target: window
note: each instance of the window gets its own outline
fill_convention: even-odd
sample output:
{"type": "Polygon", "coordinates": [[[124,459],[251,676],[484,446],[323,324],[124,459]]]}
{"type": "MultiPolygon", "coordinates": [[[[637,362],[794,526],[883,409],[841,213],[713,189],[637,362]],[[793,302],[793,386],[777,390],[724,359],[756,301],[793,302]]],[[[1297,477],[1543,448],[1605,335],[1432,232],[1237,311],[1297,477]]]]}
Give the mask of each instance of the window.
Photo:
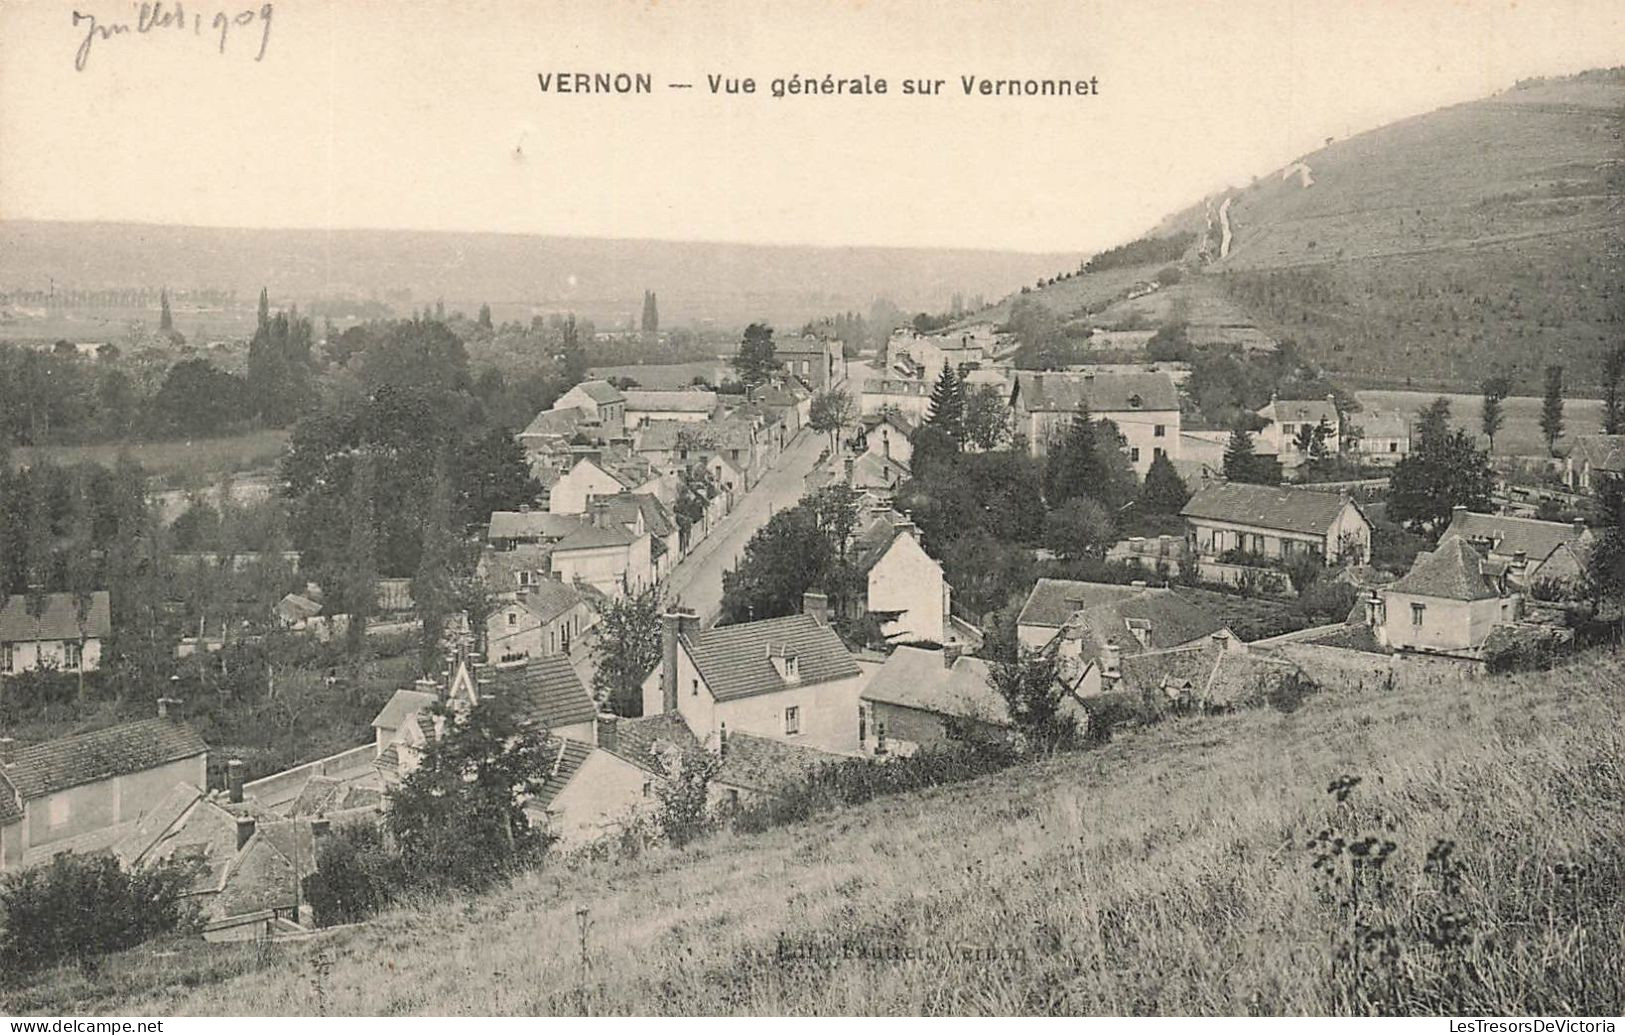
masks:
{"type": "Polygon", "coordinates": [[[1425,605],[1420,603],[1411,603],[1411,623],[1413,627],[1420,628],[1424,623],[1425,605]]]}
{"type": "Polygon", "coordinates": [[[1154,459],[1163,457],[1166,455],[1166,451],[1161,447],[1154,447],[1153,454],[1154,459]]]}
{"type": "Polygon", "coordinates": [[[0,646],[0,671],[9,672],[14,671],[14,646],[8,643],[0,646]]]}
{"type": "Polygon", "coordinates": [[[790,706],[785,709],[784,718],[786,736],[800,734],[799,707],[795,706],[790,706]]]}
{"type": "Polygon", "coordinates": [[[517,621],[517,614],[511,611],[507,613],[507,623],[510,627],[516,625],[517,621]]]}
{"type": "Polygon", "coordinates": [[[642,796],[646,798],[651,796],[652,792],[652,780],[644,780],[642,787],[642,796]]]}
{"type": "Polygon", "coordinates": [[[64,643],[64,667],[71,670],[78,670],[82,663],[82,645],[74,640],[64,643]]]}
{"type": "Polygon", "coordinates": [[[697,678],[692,680],[691,696],[697,696],[699,693],[699,681],[697,678]]]}
{"type": "Polygon", "coordinates": [[[1162,424],[1158,424],[1154,426],[1154,432],[1153,430],[1154,437],[1166,437],[1166,426],[1162,424]]]}
{"type": "Polygon", "coordinates": [[[1130,447],[1130,460],[1137,463],[1140,459],[1140,449],[1137,447],[1130,447]]]}
{"type": "Polygon", "coordinates": [[[1397,442],[1388,442],[1388,453],[1397,453],[1397,442]]]}

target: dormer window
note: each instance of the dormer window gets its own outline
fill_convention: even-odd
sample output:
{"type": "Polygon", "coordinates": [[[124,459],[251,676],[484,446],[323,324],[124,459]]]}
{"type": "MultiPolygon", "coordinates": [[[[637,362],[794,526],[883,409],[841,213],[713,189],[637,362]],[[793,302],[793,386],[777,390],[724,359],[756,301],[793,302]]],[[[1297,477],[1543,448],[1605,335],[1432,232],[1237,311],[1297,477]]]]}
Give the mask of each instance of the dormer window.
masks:
{"type": "Polygon", "coordinates": [[[1130,407],[1134,409],[1142,408],[1143,403],[1143,398],[1138,394],[1133,394],[1128,400],[1130,407]]]}
{"type": "Polygon", "coordinates": [[[798,683],[800,679],[799,658],[792,648],[780,646],[772,646],[768,648],[769,658],[780,678],[787,683],[798,683]]]}
{"type": "Polygon", "coordinates": [[[1128,618],[1126,622],[1127,628],[1143,648],[1150,648],[1151,624],[1148,620],[1136,618],[1128,618]]]}

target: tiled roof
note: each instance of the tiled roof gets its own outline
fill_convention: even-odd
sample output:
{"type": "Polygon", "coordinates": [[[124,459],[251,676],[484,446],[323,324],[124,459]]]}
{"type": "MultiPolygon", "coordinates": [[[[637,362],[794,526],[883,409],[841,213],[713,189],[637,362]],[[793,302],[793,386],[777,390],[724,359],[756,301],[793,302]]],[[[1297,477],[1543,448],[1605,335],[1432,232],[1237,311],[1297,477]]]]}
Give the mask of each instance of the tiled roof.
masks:
{"type": "Polygon", "coordinates": [[[1040,578],[1030,592],[1017,620],[1017,625],[1031,625],[1060,628],[1075,612],[1100,605],[1128,599],[1142,592],[1142,588],[1124,585],[1046,578],[1040,578]]]}
{"type": "Polygon", "coordinates": [[[591,745],[568,739],[553,739],[548,742],[547,748],[552,760],[541,787],[530,797],[533,802],[545,809],[558,797],[582,767],[594,749],[591,745]]]}
{"type": "Polygon", "coordinates": [[[545,729],[555,730],[565,726],[594,721],[598,713],[594,701],[567,658],[561,654],[530,658],[515,665],[498,665],[487,670],[480,680],[479,691],[482,697],[491,696],[513,708],[521,721],[540,723],[545,729]]]}
{"type": "Polygon", "coordinates": [[[663,752],[675,749],[679,753],[699,748],[699,742],[679,713],[671,712],[630,719],[616,719],[617,745],[613,753],[651,772],[666,773],[663,752]]]}
{"type": "Polygon", "coordinates": [[[1571,523],[1543,521],[1535,519],[1476,513],[1468,511],[1456,511],[1442,539],[1455,534],[1471,542],[1485,542],[1497,554],[1508,557],[1522,551],[1530,562],[1537,563],[1544,560],[1560,546],[1578,541],[1586,533],[1571,523]]]}
{"type": "Polygon", "coordinates": [[[585,408],[567,408],[541,411],[521,433],[520,437],[532,436],[539,437],[569,437],[584,425],[595,421],[592,415],[585,408]]]}
{"type": "Polygon", "coordinates": [[[396,744],[389,744],[378,756],[374,763],[375,768],[385,771],[392,772],[397,770],[399,766],[399,752],[396,744]]]}
{"type": "Polygon", "coordinates": [[[1229,482],[1200,488],[1180,513],[1187,518],[1215,520],[1276,531],[1287,531],[1303,534],[1326,535],[1350,499],[1342,495],[1306,489],[1229,482]]]}
{"type": "Polygon", "coordinates": [[[1349,419],[1350,423],[1360,428],[1363,437],[1371,439],[1408,439],[1410,434],[1410,421],[1404,414],[1378,411],[1371,411],[1350,415],[1349,419]]]}
{"type": "Polygon", "coordinates": [[[307,619],[320,614],[323,609],[323,605],[301,594],[289,593],[283,597],[276,606],[275,610],[278,616],[290,621],[297,621],[307,619]]]}
{"type": "Polygon", "coordinates": [[[1572,454],[1572,458],[1576,463],[1587,462],[1595,469],[1616,472],[1625,472],[1625,434],[1607,435],[1580,435],[1572,454]]]}
{"type": "Polygon", "coordinates": [[[574,587],[555,579],[544,579],[519,592],[518,603],[545,624],[586,601],[584,596],[574,587]]]}
{"type": "Polygon", "coordinates": [[[1418,555],[1409,572],[1386,588],[1392,592],[1461,601],[1472,601],[1497,598],[1500,594],[1482,570],[1483,558],[1466,540],[1457,535],[1447,535],[1436,550],[1418,555]]]}
{"type": "Polygon", "coordinates": [[[729,732],[720,769],[715,779],[717,783],[743,789],[772,793],[789,784],[804,782],[810,773],[823,765],[844,761],[846,756],[832,754],[804,746],[747,734],[729,732]]]}
{"type": "Polygon", "coordinates": [[[20,797],[16,789],[5,775],[4,771],[0,768],[0,827],[4,827],[22,819],[24,814],[20,797]]]}
{"type": "Polygon", "coordinates": [[[1322,398],[1311,400],[1274,400],[1260,411],[1260,415],[1280,423],[1309,423],[1316,424],[1324,419],[1330,426],[1339,422],[1339,415],[1335,402],[1322,398]]]}
{"type": "Polygon", "coordinates": [[[1204,644],[1144,653],[1122,658],[1118,689],[1162,693],[1171,697],[1188,690],[1196,700],[1219,705],[1240,705],[1254,702],[1267,693],[1273,683],[1301,671],[1293,662],[1263,654],[1227,649],[1212,641],[1204,644]]]}
{"type": "Polygon", "coordinates": [[[688,651],[706,684],[718,701],[728,701],[780,690],[786,686],[769,659],[768,649],[776,647],[793,649],[798,659],[801,685],[810,685],[857,676],[860,670],[836,634],[809,615],[794,615],[709,629],[687,638],[688,651]]]}
{"type": "Polygon", "coordinates": [[[1122,654],[1170,648],[1204,639],[1224,629],[1223,622],[1204,609],[1181,598],[1174,590],[1146,588],[1133,597],[1102,604],[1082,610],[1068,628],[1068,634],[1078,636],[1081,657],[1098,658],[1108,641],[1115,643],[1122,654]]]}
{"type": "Polygon", "coordinates": [[[26,802],[61,790],[122,775],[138,773],[208,752],[208,747],[195,730],[181,722],[165,718],[151,718],[15,749],[5,760],[5,774],[26,802]]]}
{"type": "Polygon", "coordinates": [[[951,668],[946,666],[943,651],[900,646],[891,655],[861,692],[861,699],[923,710],[937,714],[1004,726],[1011,724],[1006,703],[992,684],[990,664],[981,658],[959,657],[951,668]]]}
{"type": "Polygon", "coordinates": [[[510,539],[533,538],[539,540],[556,540],[567,535],[582,523],[579,515],[555,514],[547,511],[534,510],[530,511],[495,511],[491,514],[488,529],[488,539],[510,539]]]}
{"type": "MultiPolygon", "coordinates": [[[[0,610],[0,641],[9,643],[48,640],[78,640],[81,635],[76,596],[70,593],[50,593],[43,596],[44,609],[37,617],[29,611],[29,596],[12,594],[0,610]]],[[[89,593],[83,635],[100,639],[111,633],[109,595],[105,590],[89,593]]]]}
{"type": "Polygon", "coordinates": [[[650,493],[621,492],[615,495],[593,499],[593,508],[602,507],[607,516],[616,523],[625,526],[634,526],[640,513],[647,533],[659,537],[669,536],[676,529],[670,513],[657,497],[650,493]]]}
{"type": "Polygon", "coordinates": [[[1179,409],[1178,387],[1168,374],[1160,372],[1094,374],[1085,372],[1019,372],[1012,395],[1029,412],[1076,412],[1084,400],[1092,414],[1153,410],[1159,412],[1179,409]]]}
{"type": "Polygon", "coordinates": [[[864,526],[854,539],[848,552],[850,564],[857,573],[866,574],[886,555],[899,535],[905,534],[899,525],[907,520],[899,517],[895,519],[883,511],[864,526]]]}
{"type": "Polygon", "coordinates": [[[418,690],[398,689],[371,723],[374,728],[399,729],[408,717],[436,703],[439,699],[437,694],[418,690]]]}
{"type": "Polygon", "coordinates": [[[573,390],[579,389],[596,403],[601,405],[624,401],[625,397],[621,391],[610,384],[607,380],[595,379],[581,382],[573,390]]]}
{"type": "Polygon", "coordinates": [[[853,468],[853,486],[857,488],[891,488],[910,477],[911,471],[910,466],[895,458],[886,458],[871,452],[866,452],[855,460],[853,468]]]}
{"type": "Polygon", "coordinates": [[[311,777],[287,811],[290,818],[326,815],[348,810],[379,807],[382,803],[382,796],[377,788],[318,774],[311,777]]]}
{"type": "Polygon", "coordinates": [[[553,546],[554,554],[574,550],[630,546],[636,538],[624,528],[619,526],[604,528],[588,524],[582,526],[553,546]]]}
{"type": "Polygon", "coordinates": [[[689,390],[628,390],[624,393],[627,411],[658,412],[710,413],[719,405],[715,391],[693,389],[689,390]]]}

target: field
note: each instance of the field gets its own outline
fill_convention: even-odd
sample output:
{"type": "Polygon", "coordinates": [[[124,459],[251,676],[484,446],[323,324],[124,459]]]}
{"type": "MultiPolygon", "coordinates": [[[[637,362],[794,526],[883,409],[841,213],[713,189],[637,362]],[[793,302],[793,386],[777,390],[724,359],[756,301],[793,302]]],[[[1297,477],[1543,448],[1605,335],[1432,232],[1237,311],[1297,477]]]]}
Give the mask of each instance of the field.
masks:
{"type": "MultiPolygon", "coordinates": [[[[1548,453],[1539,422],[1543,399],[1514,395],[1503,401],[1504,425],[1495,440],[1495,454],[1511,456],[1544,456],[1548,453]]],[[[1441,393],[1434,392],[1365,389],[1354,392],[1365,412],[1404,413],[1414,418],[1441,393]]],[[[1600,399],[1565,399],[1565,435],[1558,440],[1559,450],[1572,443],[1577,435],[1601,433],[1602,409],[1600,399]]],[[[1482,395],[1445,393],[1451,402],[1452,424],[1476,435],[1480,429],[1482,395]]],[[[1359,422],[1360,414],[1356,413],[1349,418],[1354,424],[1359,422]]]]}
{"type": "Polygon", "coordinates": [[[219,1014],[944,1014],[1284,1014],[1365,1013],[1613,1015],[1625,1000],[1625,894],[1624,656],[1602,653],[1547,674],[1475,680],[1429,668],[1408,669],[1389,690],[1358,654],[1337,687],[1279,707],[1169,722],[1098,748],[956,786],[886,799],[757,836],[718,835],[683,851],[657,850],[630,861],[557,865],[480,898],[414,905],[308,944],[218,949],[176,943],[110,958],[93,977],[68,968],[0,996],[0,1008],[14,1013],[219,1014]],[[1350,854],[1311,847],[1319,831],[1394,852],[1350,882],[1350,854]],[[1379,932],[1350,957],[1337,955],[1358,924],[1379,932]],[[1331,877],[1315,869],[1318,854],[1332,855],[1331,877]]]}
{"type": "Polygon", "coordinates": [[[225,474],[262,471],[273,467],[285,451],[288,443],[288,431],[268,429],[215,439],[78,446],[19,447],[13,451],[13,463],[24,466],[40,458],[67,465],[89,462],[112,466],[124,452],[165,484],[176,488],[211,484],[225,474]]]}

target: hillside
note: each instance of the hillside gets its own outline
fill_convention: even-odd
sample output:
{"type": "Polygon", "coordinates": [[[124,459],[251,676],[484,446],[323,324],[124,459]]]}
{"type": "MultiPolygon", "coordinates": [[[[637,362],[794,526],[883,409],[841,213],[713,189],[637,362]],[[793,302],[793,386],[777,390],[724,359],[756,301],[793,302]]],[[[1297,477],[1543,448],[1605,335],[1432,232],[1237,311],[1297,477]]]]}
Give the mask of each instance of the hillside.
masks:
{"type": "MultiPolygon", "coordinates": [[[[1276,339],[1288,339],[1351,385],[1473,389],[1490,371],[1506,371],[1522,393],[1538,394],[1544,365],[1562,363],[1574,392],[1596,391],[1603,350],[1625,332],[1625,70],[1522,85],[1483,100],[1449,107],[1329,144],[1280,169],[1256,177],[1245,189],[1222,192],[1164,220],[1151,235],[1209,231],[1207,274],[1137,301],[1138,318],[1156,321],[1218,306],[1213,323],[1251,322],[1276,339]],[[1219,208],[1226,202],[1232,238],[1227,255],[1220,257],[1219,208]]],[[[1112,297],[1118,280],[1151,278],[1157,269],[1146,267],[1066,280],[1032,295],[1065,313],[1090,294],[1112,297]]],[[[1130,317],[1116,307],[1102,315],[1109,325],[1130,317]]]]}
{"type": "Polygon", "coordinates": [[[835,1014],[868,1013],[1332,1013],[1373,1009],[1462,1014],[1616,1014],[1625,998],[1625,956],[1617,935],[1625,921],[1625,708],[1625,655],[1601,653],[1551,673],[1477,680],[1419,667],[1388,690],[1357,654],[1345,665],[1310,669],[1332,689],[1293,705],[1170,722],[1092,750],[952,787],[888,799],[759,836],[720,835],[682,852],[659,850],[630,861],[554,867],[475,900],[423,904],[314,942],[257,949],[176,945],[113,957],[92,977],[68,969],[0,998],[0,1010],[107,1014],[676,1013],[835,1014]],[[1339,886],[1321,884],[1307,840],[1322,829],[1352,841],[1368,833],[1395,842],[1396,853],[1362,885],[1367,921],[1399,924],[1400,958],[1390,967],[1368,945],[1361,969],[1333,963],[1334,945],[1348,934],[1339,886]],[[1440,933],[1450,911],[1465,921],[1471,948],[1431,949],[1412,924],[1440,933]],[[1459,890],[1424,863],[1437,840],[1454,841],[1459,890]],[[1345,774],[1361,778],[1341,805],[1327,788],[1345,774]],[[847,946],[917,958],[847,959],[847,946]]]}
{"type": "MultiPolygon", "coordinates": [[[[944,308],[954,292],[1001,295],[1042,274],[1076,265],[1077,257],[990,251],[781,246],[550,237],[512,234],[352,230],[239,229],[0,220],[0,292],[74,288],[88,290],[144,287],[235,292],[252,329],[253,306],[261,285],[268,285],[274,305],[337,297],[386,300],[403,312],[438,298],[472,312],[482,301],[491,303],[497,319],[528,319],[531,312],[569,309],[609,327],[638,314],[644,290],[655,290],[666,325],[711,321],[731,326],[763,317],[789,326],[845,309],[866,312],[875,297],[887,297],[907,310],[944,308]]],[[[17,336],[27,331],[0,323],[0,336],[17,336]]],[[[177,312],[182,330],[191,331],[192,316],[177,312]]]]}

